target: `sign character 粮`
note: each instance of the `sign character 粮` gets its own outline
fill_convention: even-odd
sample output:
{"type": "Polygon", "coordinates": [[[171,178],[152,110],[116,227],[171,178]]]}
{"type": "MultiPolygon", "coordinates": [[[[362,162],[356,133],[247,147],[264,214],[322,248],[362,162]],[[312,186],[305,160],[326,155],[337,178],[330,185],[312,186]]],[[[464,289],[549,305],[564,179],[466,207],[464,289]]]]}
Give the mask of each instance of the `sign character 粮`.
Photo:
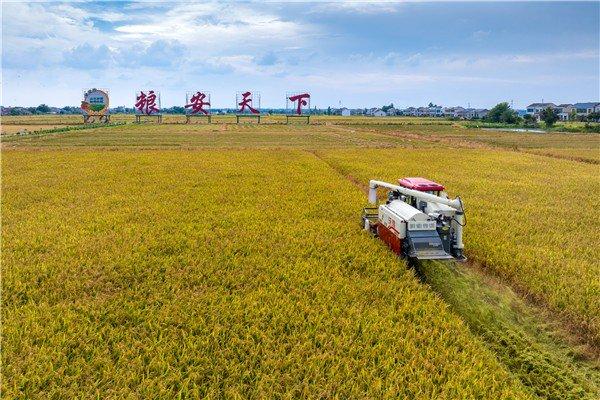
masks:
{"type": "Polygon", "coordinates": [[[150,115],[154,113],[158,113],[159,109],[156,102],[157,97],[154,91],[150,90],[147,95],[142,91],[140,91],[140,95],[136,97],[136,102],[134,107],[142,114],[150,115]]]}

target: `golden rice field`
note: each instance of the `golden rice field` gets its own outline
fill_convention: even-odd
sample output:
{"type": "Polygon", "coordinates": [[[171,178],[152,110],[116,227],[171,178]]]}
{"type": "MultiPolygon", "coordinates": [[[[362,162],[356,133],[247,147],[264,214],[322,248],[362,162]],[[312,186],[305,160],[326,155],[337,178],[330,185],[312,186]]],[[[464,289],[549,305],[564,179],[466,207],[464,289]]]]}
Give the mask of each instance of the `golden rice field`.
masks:
{"type": "MultiPolygon", "coordinates": [[[[464,128],[458,124],[435,125],[401,118],[390,124],[371,123],[362,118],[324,118],[317,125],[245,124],[136,124],[2,138],[2,398],[237,398],[600,399],[600,264],[597,259],[600,220],[594,217],[600,192],[600,177],[594,155],[600,148],[597,134],[520,134],[464,128]],[[366,200],[363,187],[373,178],[391,181],[412,174],[445,183],[451,195],[460,195],[467,207],[466,249],[469,263],[460,267],[432,262],[415,271],[359,229],[358,218],[366,200]],[[545,328],[575,337],[556,340],[545,328]]],[[[14,124],[53,124],[56,120],[38,115],[31,120],[13,119],[14,124]]]]}
{"type": "Polygon", "coordinates": [[[0,127],[0,134],[5,135],[27,134],[39,131],[46,130],[55,129],[61,127],[70,126],[68,125],[48,124],[44,125],[40,124],[2,124],[0,127]]]}
{"type": "Polygon", "coordinates": [[[468,255],[530,294],[547,302],[556,310],[581,323],[588,331],[595,342],[600,344],[600,263],[598,259],[598,243],[600,228],[600,220],[590,217],[590,212],[599,206],[600,183],[598,166],[527,154],[487,150],[439,150],[435,151],[375,150],[363,150],[320,152],[322,158],[344,174],[362,182],[374,179],[393,181],[400,175],[424,175],[447,185],[452,196],[460,195],[466,204],[468,224],[465,230],[465,241],[469,244],[468,255]]]}
{"type": "MultiPolygon", "coordinates": [[[[411,117],[393,117],[379,118],[360,116],[350,118],[341,116],[311,115],[310,120],[312,124],[328,123],[333,124],[358,124],[381,125],[398,124],[405,125],[409,124],[426,125],[452,125],[453,122],[437,118],[411,117]]],[[[27,116],[2,116],[2,124],[49,124],[53,123],[62,124],[83,124],[82,115],[31,115],[27,116]]],[[[275,114],[271,115],[266,114],[261,116],[261,123],[285,123],[286,119],[284,115],[279,115],[275,114]]],[[[213,123],[235,123],[236,119],[234,114],[225,115],[213,114],[212,119],[213,123]]],[[[113,114],[110,116],[111,122],[134,122],[136,117],[132,114],[113,114]]],[[[163,117],[163,123],[185,123],[186,119],[184,115],[166,114],[163,117]]],[[[193,123],[200,124],[204,123],[205,118],[192,119],[193,123]]],[[[295,123],[301,124],[305,123],[305,119],[295,123]]],[[[147,120],[153,121],[152,117],[147,120]]]]}
{"type": "Polygon", "coordinates": [[[220,151],[109,152],[17,151],[3,154],[3,318],[4,322],[3,365],[5,398],[137,397],[280,398],[528,398],[528,394],[436,296],[431,293],[382,246],[356,229],[357,212],[364,200],[361,192],[316,157],[299,151],[220,151]]]}
{"type": "Polygon", "coordinates": [[[548,149],[535,149],[529,150],[533,153],[553,157],[559,158],[570,159],[576,161],[581,161],[596,164],[600,164],[600,148],[575,149],[567,148],[568,149],[560,148],[552,148],[548,149]]]}
{"type": "MultiPolygon", "coordinates": [[[[26,147],[31,146],[53,148],[76,147],[121,149],[130,147],[152,149],[180,148],[184,149],[227,148],[243,149],[248,148],[312,148],[365,147],[394,147],[403,145],[404,139],[360,129],[351,129],[322,125],[310,126],[309,130],[305,125],[266,125],[246,124],[238,126],[234,124],[184,125],[129,124],[124,126],[106,127],[48,134],[39,136],[11,137],[4,141],[4,147],[26,147]]],[[[427,143],[415,141],[420,148],[427,143]]]]}

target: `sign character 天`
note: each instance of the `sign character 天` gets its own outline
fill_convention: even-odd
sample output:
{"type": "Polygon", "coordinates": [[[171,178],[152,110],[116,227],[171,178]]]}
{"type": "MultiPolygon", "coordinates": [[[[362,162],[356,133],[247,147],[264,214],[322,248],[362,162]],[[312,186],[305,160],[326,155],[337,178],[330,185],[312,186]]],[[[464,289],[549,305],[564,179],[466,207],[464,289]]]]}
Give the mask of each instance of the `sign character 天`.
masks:
{"type": "Polygon", "coordinates": [[[242,101],[237,104],[241,107],[239,111],[241,113],[243,113],[246,107],[248,107],[249,111],[253,113],[254,114],[259,114],[260,112],[251,106],[252,102],[252,93],[248,91],[243,93],[242,94],[242,101]]]}

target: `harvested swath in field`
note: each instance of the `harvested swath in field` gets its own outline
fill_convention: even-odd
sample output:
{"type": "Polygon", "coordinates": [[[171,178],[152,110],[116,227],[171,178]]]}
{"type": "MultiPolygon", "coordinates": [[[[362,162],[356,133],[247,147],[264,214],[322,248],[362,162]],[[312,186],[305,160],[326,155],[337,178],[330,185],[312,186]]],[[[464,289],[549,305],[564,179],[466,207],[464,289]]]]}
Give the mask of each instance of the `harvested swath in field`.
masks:
{"type": "Polygon", "coordinates": [[[107,129],[100,128],[32,138],[18,138],[5,144],[12,147],[83,147],[122,148],[131,147],[154,148],[314,148],[363,147],[383,147],[406,146],[415,147],[432,146],[432,144],[417,141],[409,143],[404,139],[384,135],[366,130],[343,127],[319,125],[310,126],[302,125],[291,125],[221,124],[203,125],[199,124],[187,125],[128,124],[124,126],[114,127],[107,129]]]}
{"type": "Polygon", "coordinates": [[[600,398],[600,360],[594,348],[583,345],[579,338],[571,332],[544,308],[533,305],[525,301],[497,279],[485,273],[471,262],[464,264],[424,261],[413,265],[423,280],[439,293],[452,310],[460,315],[473,332],[477,334],[511,372],[516,377],[538,397],[550,400],[595,400],[600,398]]]}
{"type": "Polygon", "coordinates": [[[553,132],[543,133],[515,132],[496,130],[468,129],[457,122],[451,126],[437,125],[417,125],[400,127],[392,125],[371,126],[365,125],[373,132],[378,132],[384,134],[417,138],[421,137],[425,140],[446,143],[454,141],[463,148],[468,142],[472,146],[505,148],[510,149],[566,149],[588,149],[600,152],[600,139],[597,134],[585,133],[561,133],[553,132]]]}
{"type": "Polygon", "coordinates": [[[562,148],[556,149],[552,148],[542,149],[532,149],[528,151],[532,153],[543,155],[551,157],[567,159],[595,164],[600,164],[600,139],[599,137],[598,147],[590,149],[566,149],[562,148]]]}
{"type": "Polygon", "coordinates": [[[17,134],[24,133],[24,134],[38,131],[45,130],[68,127],[70,125],[47,125],[39,124],[33,125],[13,124],[15,125],[9,124],[4,124],[0,127],[2,135],[13,135],[17,134]]]}
{"type": "Polygon", "coordinates": [[[600,221],[590,216],[590,210],[597,209],[600,186],[596,166],[582,163],[514,152],[466,150],[449,150],[424,152],[398,149],[388,150],[366,149],[362,150],[342,150],[318,152],[320,156],[344,174],[365,182],[371,179],[393,180],[405,176],[423,176],[444,183],[453,195],[460,194],[466,203],[468,224],[465,231],[468,256],[480,262],[519,288],[534,296],[576,323],[577,327],[585,330],[589,340],[597,345],[600,341],[600,264],[597,258],[597,241],[600,221]]]}
{"type": "Polygon", "coordinates": [[[528,394],[517,384],[456,317],[382,246],[357,230],[357,212],[364,200],[361,192],[310,154],[284,151],[110,152],[32,152],[6,151],[3,158],[3,353],[4,397],[119,398],[130,396],[145,398],[192,396],[215,398],[229,397],[458,398],[528,398],[528,394]]]}

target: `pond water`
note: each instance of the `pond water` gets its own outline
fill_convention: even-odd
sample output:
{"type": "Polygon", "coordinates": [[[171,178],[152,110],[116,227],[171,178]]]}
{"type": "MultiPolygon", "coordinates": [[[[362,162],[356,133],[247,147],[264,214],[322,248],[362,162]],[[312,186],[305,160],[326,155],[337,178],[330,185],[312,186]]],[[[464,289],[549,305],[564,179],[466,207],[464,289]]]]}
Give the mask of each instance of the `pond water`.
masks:
{"type": "Polygon", "coordinates": [[[481,128],[484,130],[500,131],[517,132],[538,133],[546,133],[546,131],[539,129],[535,129],[515,128],[481,128]]]}

